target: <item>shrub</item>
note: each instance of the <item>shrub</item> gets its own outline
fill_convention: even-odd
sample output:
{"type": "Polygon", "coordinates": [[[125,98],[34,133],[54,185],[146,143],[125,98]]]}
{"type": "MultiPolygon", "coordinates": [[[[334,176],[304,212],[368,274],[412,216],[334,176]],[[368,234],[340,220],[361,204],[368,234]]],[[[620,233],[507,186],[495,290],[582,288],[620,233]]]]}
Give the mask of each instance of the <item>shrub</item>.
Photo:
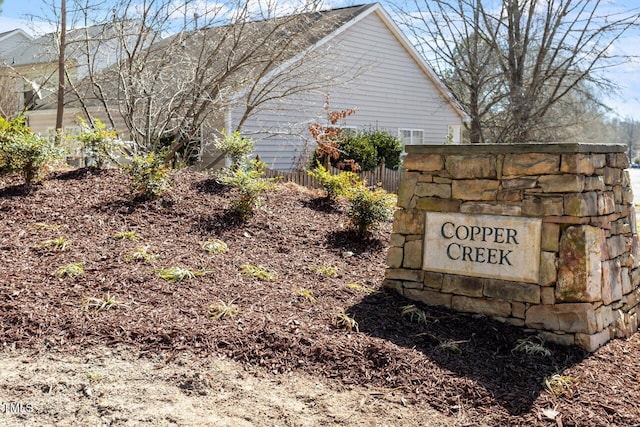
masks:
{"type": "MultiPolygon", "coordinates": [[[[341,133],[340,138],[336,139],[334,156],[330,158],[330,164],[342,170],[359,171],[369,171],[374,169],[384,160],[385,166],[390,169],[397,170],[401,164],[402,144],[401,140],[381,130],[370,130],[362,133],[341,133]]],[[[313,157],[312,164],[316,164],[322,160],[320,152],[316,151],[313,157]]]]}
{"type": "Polygon", "coordinates": [[[358,175],[349,171],[342,172],[336,175],[333,174],[320,164],[318,164],[315,169],[308,171],[308,174],[319,181],[323,189],[326,193],[326,198],[330,201],[335,203],[340,196],[345,196],[349,193],[356,187],[362,185],[358,175]]]}
{"type": "Polygon", "coordinates": [[[114,159],[111,154],[117,134],[115,130],[107,130],[106,125],[98,119],[94,119],[93,125],[88,124],[85,120],[79,118],[82,129],[82,133],[77,138],[82,144],[85,154],[95,160],[97,168],[103,168],[106,162],[114,159]]]}
{"type": "Polygon", "coordinates": [[[253,150],[255,145],[253,140],[241,136],[240,132],[236,131],[231,134],[227,134],[223,129],[222,134],[222,138],[218,138],[215,143],[215,148],[219,151],[227,156],[231,161],[231,168],[236,169],[240,164],[253,150]]]}
{"type": "Polygon", "coordinates": [[[221,171],[219,175],[220,182],[233,187],[237,193],[237,198],[233,200],[230,209],[243,218],[247,218],[253,215],[255,209],[260,206],[260,196],[268,191],[274,189],[273,179],[264,177],[265,163],[256,160],[254,161],[244,161],[239,163],[236,168],[226,168],[221,171]]]}
{"type": "Polygon", "coordinates": [[[382,130],[372,130],[365,133],[366,136],[377,151],[377,159],[378,165],[384,158],[385,165],[387,169],[397,170],[401,163],[401,155],[403,150],[402,145],[402,141],[398,138],[393,136],[382,130]]]}
{"type": "Polygon", "coordinates": [[[171,182],[169,174],[169,169],[164,165],[163,158],[163,154],[152,152],[145,156],[135,156],[130,164],[123,167],[129,175],[131,179],[131,189],[134,194],[148,200],[158,198],[170,188],[171,182]]]}
{"type": "Polygon", "coordinates": [[[19,120],[15,121],[7,121],[3,119],[0,122],[0,173],[12,173],[17,172],[21,174],[24,180],[27,185],[41,181],[47,166],[60,156],[60,152],[59,148],[55,146],[53,142],[35,135],[19,120]]]}
{"type": "Polygon", "coordinates": [[[380,222],[390,220],[394,212],[395,201],[395,197],[382,189],[371,190],[364,186],[358,186],[349,196],[350,206],[347,214],[351,221],[351,225],[356,231],[359,236],[363,236],[372,231],[380,222]]]}
{"type": "Polygon", "coordinates": [[[331,162],[337,167],[344,170],[350,170],[355,172],[359,170],[366,171],[374,169],[379,163],[377,150],[373,143],[366,134],[347,134],[339,143],[340,156],[331,162]],[[358,166],[354,167],[354,161],[358,166]]]}

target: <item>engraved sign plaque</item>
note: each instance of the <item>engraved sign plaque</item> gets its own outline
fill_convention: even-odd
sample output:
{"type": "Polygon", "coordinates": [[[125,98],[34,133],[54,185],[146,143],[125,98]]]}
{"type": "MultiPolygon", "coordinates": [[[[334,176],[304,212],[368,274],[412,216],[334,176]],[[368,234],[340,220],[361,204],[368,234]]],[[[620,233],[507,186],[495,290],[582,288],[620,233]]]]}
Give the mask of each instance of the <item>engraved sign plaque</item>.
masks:
{"type": "Polygon", "coordinates": [[[491,215],[475,215],[427,212],[426,217],[423,269],[429,271],[531,283],[539,283],[539,274],[541,229],[542,219],[491,215]]]}

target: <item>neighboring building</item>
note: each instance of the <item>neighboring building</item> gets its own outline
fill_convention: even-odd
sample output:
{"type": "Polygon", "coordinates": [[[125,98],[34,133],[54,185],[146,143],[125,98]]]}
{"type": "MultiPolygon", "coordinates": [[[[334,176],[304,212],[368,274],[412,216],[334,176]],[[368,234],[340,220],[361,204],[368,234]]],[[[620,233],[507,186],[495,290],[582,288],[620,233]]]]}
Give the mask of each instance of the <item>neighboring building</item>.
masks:
{"type": "Polygon", "coordinates": [[[10,65],[14,63],[16,58],[9,53],[20,50],[17,49],[23,49],[32,42],[33,38],[21,29],[15,29],[10,31],[0,33],[0,61],[10,65]]]}
{"type": "MultiPolygon", "coordinates": [[[[15,82],[15,90],[26,113],[29,124],[33,131],[44,135],[53,133],[55,129],[57,92],[58,86],[58,33],[48,33],[33,39],[21,30],[14,30],[6,34],[12,34],[11,43],[5,43],[0,33],[0,58],[3,68],[2,74],[14,76],[15,82]]],[[[134,35],[140,25],[134,22],[125,23],[98,25],[69,30],[67,34],[67,40],[65,52],[69,92],[81,81],[90,75],[90,67],[93,73],[98,73],[123,59],[120,34],[125,30],[134,35]]],[[[76,116],[85,116],[84,111],[76,106],[71,105],[65,108],[64,121],[65,128],[70,134],[79,131],[76,116]]]]}
{"type": "MultiPolygon", "coordinates": [[[[452,96],[381,6],[376,4],[350,7],[329,12],[348,15],[349,19],[310,48],[312,57],[316,56],[320,62],[337,70],[342,77],[330,86],[296,94],[275,102],[266,104],[243,124],[241,129],[244,134],[253,135],[258,141],[256,151],[269,167],[280,170],[289,170],[298,166],[306,166],[308,156],[314,147],[307,125],[325,119],[323,108],[326,93],[330,95],[330,110],[356,109],[356,113],[348,117],[342,125],[357,130],[377,128],[398,136],[407,144],[428,144],[459,143],[462,124],[467,117],[452,96]]],[[[239,114],[232,110],[227,118],[226,128],[236,129],[239,114]]],[[[280,72],[287,73],[287,67],[295,68],[295,59],[281,67],[280,72]]]]}
{"type": "MultiPolygon", "coordinates": [[[[233,38],[236,34],[231,26],[206,29],[175,35],[153,44],[145,54],[147,60],[161,62],[173,59],[168,69],[164,62],[163,69],[153,76],[154,80],[179,81],[178,77],[191,78],[191,67],[184,57],[201,55],[209,39],[214,46],[218,61],[207,66],[210,74],[223,73],[229,56],[240,56],[248,52],[257,57],[225,76],[223,86],[215,86],[216,97],[224,100],[212,105],[195,128],[204,149],[201,153],[201,167],[217,168],[225,161],[212,148],[211,139],[222,129],[231,132],[237,129],[257,141],[256,152],[270,168],[286,171],[305,167],[315,145],[307,126],[313,123],[326,121],[325,98],[330,97],[330,110],[357,109],[355,113],[338,125],[359,131],[375,127],[398,136],[407,144],[438,144],[459,142],[462,123],[467,118],[452,96],[381,6],[376,3],[297,15],[281,26],[271,25],[271,19],[242,24],[245,33],[250,29],[255,37],[233,38]],[[270,42],[260,44],[261,36],[270,42]]],[[[103,89],[109,92],[109,105],[119,104],[119,111],[126,111],[117,95],[124,90],[117,77],[118,43],[102,44],[92,55],[107,59],[101,62],[103,89]]],[[[43,133],[54,128],[56,103],[39,101],[28,115],[31,128],[43,133]]],[[[25,73],[38,71],[43,75],[57,67],[51,56],[29,54],[20,60],[25,73]]],[[[90,85],[80,55],[70,55],[68,61],[74,83],[90,85]]],[[[74,126],[75,116],[83,113],[77,102],[69,101],[65,117],[65,127],[74,126]]],[[[86,99],[91,114],[106,121],[98,100],[86,99]]],[[[111,119],[125,139],[123,120],[134,120],[112,114],[111,119]]],[[[155,120],[165,113],[160,107],[155,114],[139,115],[135,120],[155,120]]],[[[194,112],[186,108],[169,119],[181,120],[194,112]]],[[[163,106],[161,98],[146,105],[150,112],[153,103],[163,106]]],[[[176,84],[164,86],[166,91],[176,90],[176,84]]],[[[39,38],[52,45],[54,40],[39,38]]],[[[34,41],[34,49],[42,47],[34,41]]],[[[137,106],[145,107],[144,101],[137,106]]]]}

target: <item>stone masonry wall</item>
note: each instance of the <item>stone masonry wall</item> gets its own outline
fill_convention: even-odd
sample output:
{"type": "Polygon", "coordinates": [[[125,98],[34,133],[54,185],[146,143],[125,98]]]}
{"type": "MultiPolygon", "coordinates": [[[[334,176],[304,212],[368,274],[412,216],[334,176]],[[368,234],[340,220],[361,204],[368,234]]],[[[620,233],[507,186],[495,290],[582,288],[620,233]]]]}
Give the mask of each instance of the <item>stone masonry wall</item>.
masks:
{"type": "Polygon", "coordinates": [[[388,255],[385,285],[410,299],[463,312],[478,313],[538,332],[548,340],[568,345],[575,344],[591,352],[614,337],[626,337],[637,330],[640,295],[640,247],[629,177],[625,169],[629,164],[625,146],[602,144],[549,144],[408,146],[388,255]],[[423,266],[425,239],[425,215],[430,212],[541,218],[539,281],[529,283],[428,271],[423,266]]]}

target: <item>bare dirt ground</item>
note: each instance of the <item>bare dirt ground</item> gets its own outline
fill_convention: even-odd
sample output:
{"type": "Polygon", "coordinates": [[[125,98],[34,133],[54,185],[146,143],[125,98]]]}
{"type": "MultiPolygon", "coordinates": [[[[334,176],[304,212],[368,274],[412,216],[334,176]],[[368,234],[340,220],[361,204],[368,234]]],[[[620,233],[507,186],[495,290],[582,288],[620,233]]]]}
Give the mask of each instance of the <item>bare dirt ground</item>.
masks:
{"type": "Polygon", "coordinates": [[[381,288],[391,224],[385,224],[366,240],[348,233],[344,208],[325,206],[317,193],[286,185],[269,194],[255,216],[243,222],[226,212],[234,193],[205,174],[179,171],[171,192],[159,201],[134,200],[128,193],[128,177],[120,171],[80,170],[53,174],[44,185],[27,189],[14,178],[0,178],[0,398],[0,425],[253,425],[422,426],[457,425],[640,426],[640,336],[614,341],[590,355],[579,349],[547,345],[548,354],[528,354],[515,349],[528,333],[485,318],[417,305],[422,317],[401,314],[410,302],[381,288]],[[204,274],[173,284],[158,276],[161,269],[179,266],[204,274]],[[200,248],[202,240],[220,238],[230,247],[226,254],[210,254],[200,248]],[[84,275],[74,278],[57,276],[57,269],[73,262],[84,264],[84,275]],[[275,277],[269,282],[242,273],[245,264],[263,267],[275,277]],[[216,320],[211,307],[221,302],[238,307],[237,314],[216,320]],[[157,257],[147,263],[130,261],[131,253],[142,246],[157,257]],[[335,323],[340,314],[347,314],[359,324],[348,330],[335,323]],[[48,241],[67,237],[69,247],[57,252],[48,241]],[[115,238],[118,232],[136,232],[132,238],[115,238]],[[113,304],[98,311],[99,302],[110,299],[113,304]]]}
{"type": "Polygon", "coordinates": [[[167,354],[141,358],[126,348],[94,347],[90,349],[43,354],[30,351],[6,351],[0,358],[0,395],[6,408],[0,415],[0,425],[63,426],[134,426],[138,425],[161,426],[320,426],[324,425],[377,426],[447,426],[456,421],[431,409],[405,405],[401,394],[390,390],[361,387],[345,387],[325,379],[312,377],[303,372],[275,375],[259,371],[250,372],[239,363],[214,357],[193,357],[183,353],[169,362],[167,354]]]}

